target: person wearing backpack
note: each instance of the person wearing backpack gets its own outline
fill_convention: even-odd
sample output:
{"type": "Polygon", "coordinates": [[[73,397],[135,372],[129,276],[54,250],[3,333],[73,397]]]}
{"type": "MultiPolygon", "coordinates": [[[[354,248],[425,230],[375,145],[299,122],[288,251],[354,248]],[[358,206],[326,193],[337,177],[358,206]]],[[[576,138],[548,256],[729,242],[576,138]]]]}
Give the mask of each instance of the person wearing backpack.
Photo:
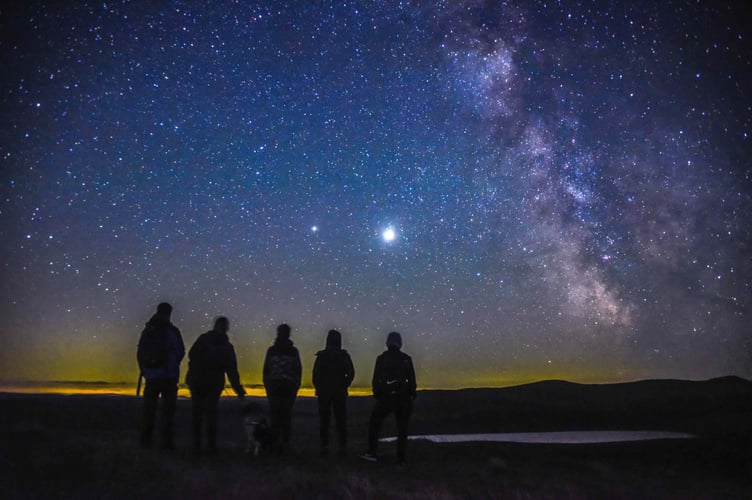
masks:
{"type": "Polygon", "coordinates": [[[399,463],[404,463],[405,459],[407,439],[407,429],[413,406],[413,402],[417,395],[415,373],[411,357],[401,351],[402,343],[401,335],[395,331],[388,334],[386,344],[388,349],[377,358],[374,371],[372,383],[373,394],[377,402],[370,417],[368,441],[368,451],[360,457],[371,462],[378,460],[377,452],[379,433],[384,420],[390,413],[394,413],[397,425],[397,459],[399,463]]]}
{"type": "Polygon", "coordinates": [[[277,334],[274,344],[268,349],[263,366],[263,381],[269,404],[272,431],[274,446],[279,453],[284,454],[289,450],[292,420],[292,412],[294,404],[301,381],[302,368],[298,350],[294,347],[290,337],[291,327],[286,324],[282,324],[277,327],[277,334]]]}
{"type": "Polygon", "coordinates": [[[327,336],[325,349],[317,352],[313,368],[313,383],[318,400],[319,417],[320,421],[319,431],[322,456],[327,456],[329,452],[329,429],[330,417],[333,409],[339,440],[339,456],[345,456],[347,445],[346,412],[346,402],[348,394],[348,389],[354,377],[354,369],[351,358],[348,352],[341,348],[341,333],[335,330],[330,330],[327,336]]]}
{"type": "Polygon", "coordinates": [[[185,349],[180,330],[170,322],[172,306],[164,301],[157,306],[157,312],[150,318],[140,336],[137,351],[137,358],[141,375],[145,380],[144,397],[144,408],[140,434],[140,442],[143,448],[150,448],[152,444],[155,420],[158,403],[161,397],[161,448],[167,450],[174,449],[173,421],[176,408],[180,364],[185,354],[185,349]]]}
{"type": "Polygon", "coordinates": [[[192,426],[194,447],[197,453],[201,452],[203,424],[205,416],[208,452],[213,455],[216,451],[217,413],[220,396],[225,387],[225,374],[238,398],[245,396],[245,391],[241,383],[237,367],[237,360],[234,348],[230,342],[227,333],[230,327],[227,317],[220,316],[215,320],[213,329],[199,336],[189,351],[189,363],[186,382],[190,390],[193,409],[193,417],[192,426]]]}

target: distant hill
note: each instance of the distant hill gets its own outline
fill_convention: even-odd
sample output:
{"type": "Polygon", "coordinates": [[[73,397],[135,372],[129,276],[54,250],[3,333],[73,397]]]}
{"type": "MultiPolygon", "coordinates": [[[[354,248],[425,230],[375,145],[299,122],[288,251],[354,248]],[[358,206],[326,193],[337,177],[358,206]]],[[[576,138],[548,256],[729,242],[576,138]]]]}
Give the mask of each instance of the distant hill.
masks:
{"type": "Polygon", "coordinates": [[[454,391],[425,391],[420,393],[416,409],[423,428],[442,433],[444,429],[433,429],[431,414],[443,415],[441,426],[455,429],[472,427],[476,432],[552,431],[561,430],[620,429],[671,430],[708,435],[729,435],[752,432],[752,382],[738,377],[730,376],[705,381],[655,380],[610,384],[581,384],[557,380],[553,380],[497,389],[466,389],[454,391]]]}

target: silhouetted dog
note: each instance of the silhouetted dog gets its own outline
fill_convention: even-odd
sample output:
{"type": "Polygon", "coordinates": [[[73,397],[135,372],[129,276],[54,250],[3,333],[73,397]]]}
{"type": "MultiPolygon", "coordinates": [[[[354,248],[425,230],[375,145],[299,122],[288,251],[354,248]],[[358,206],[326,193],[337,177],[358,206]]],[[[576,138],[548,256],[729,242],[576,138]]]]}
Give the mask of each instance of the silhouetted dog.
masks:
{"type": "Polygon", "coordinates": [[[261,452],[270,448],[272,440],[271,430],[267,423],[262,404],[251,402],[244,406],[242,411],[244,426],[246,437],[246,445],[245,452],[250,455],[254,456],[258,456],[261,452]]]}

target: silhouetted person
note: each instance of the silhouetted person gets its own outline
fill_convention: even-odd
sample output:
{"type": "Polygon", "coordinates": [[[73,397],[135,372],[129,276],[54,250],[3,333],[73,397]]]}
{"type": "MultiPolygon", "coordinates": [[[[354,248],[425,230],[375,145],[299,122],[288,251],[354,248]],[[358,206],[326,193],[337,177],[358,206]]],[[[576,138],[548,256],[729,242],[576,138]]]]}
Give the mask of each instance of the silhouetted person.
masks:
{"type": "Polygon", "coordinates": [[[144,409],[140,440],[142,446],[148,448],[152,446],[154,423],[159,399],[161,396],[161,448],[170,450],[174,448],[173,420],[176,408],[180,364],[185,354],[185,348],[180,331],[170,321],[172,306],[168,303],[159,303],[156,312],[147,323],[140,336],[137,353],[137,358],[141,374],[145,378],[144,399],[144,409]]]}
{"type": "Polygon", "coordinates": [[[193,441],[195,450],[200,453],[202,442],[202,429],[205,416],[206,422],[207,448],[212,455],[216,450],[217,415],[219,399],[224,388],[226,375],[235,393],[242,398],[246,393],[240,382],[235,351],[229,340],[227,333],[230,327],[227,317],[218,317],[215,321],[213,330],[200,335],[189,351],[189,365],[186,377],[186,383],[190,389],[193,408],[193,441]]]}
{"type": "Polygon", "coordinates": [[[274,343],[267,351],[263,369],[263,381],[266,391],[269,405],[272,431],[276,448],[281,453],[286,452],[289,448],[291,429],[292,412],[294,404],[301,381],[302,368],[298,351],[290,339],[290,327],[286,324],[282,324],[277,327],[277,335],[274,343]]]}
{"type": "Polygon", "coordinates": [[[346,415],[346,402],[348,394],[348,389],[354,377],[354,369],[351,358],[347,351],[341,348],[341,333],[335,330],[329,330],[325,349],[317,353],[313,369],[313,383],[318,399],[318,405],[320,421],[320,439],[322,455],[328,455],[329,447],[329,430],[330,416],[333,409],[339,440],[339,453],[342,457],[346,454],[347,442],[346,415]]]}
{"type": "Polygon", "coordinates": [[[389,349],[377,357],[372,382],[373,394],[377,401],[370,418],[369,427],[369,449],[361,457],[367,460],[374,461],[378,459],[377,451],[379,433],[384,420],[391,412],[395,414],[397,426],[397,458],[400,463],[404,462],[406,450],[408,423],[412,412],[413,402],[416,397],[416,382],[414,369],[411,357],[401,352],[402,342],[401,335],[395,331],[388,334],[386,345],[389,349]]]}

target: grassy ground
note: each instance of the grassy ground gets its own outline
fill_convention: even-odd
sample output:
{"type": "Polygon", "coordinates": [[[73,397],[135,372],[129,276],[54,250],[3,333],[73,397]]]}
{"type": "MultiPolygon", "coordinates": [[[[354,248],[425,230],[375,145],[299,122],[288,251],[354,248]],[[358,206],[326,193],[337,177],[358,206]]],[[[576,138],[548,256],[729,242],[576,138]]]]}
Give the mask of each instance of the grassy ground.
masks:
{"type": "MultiPolygon", "coordinates": [[[[136,443],[136,429],[142,401],[131,397],[49,396],[0,396],[0,481],[2,498],[352,498],[628,498],[750,498],[752,493],[751,435],[743,425],[720,433],[703,432],[698,439],[603,445],[541,445],[498,443],[437,444],[418,441],[409,444],[407,466],[394,464],[392,443],[383,445],[384,463],[370,463],[359,460],[356,454],[365,448],[367,419],[372,402],[369,398],[350,398],[351,456],[322,458],[318,454],[316,401],[308,398],[298,399],[294,419],[293,453],[286,457],[266,457],[253,461],[242,454],[243,438],[239,402],[228,399],[221,401],[219,452],[216,457],[195,457],[189,448],[190,401],[180,400],[177,417],[177,452],[140,451],[136,443]]],[[[421,394],[411,429],[416,434],[435,431],[474,432],[525,428],[525,419],[536,430],[559,421],[551,411],[531,421],[531,412],[516,419],[507,414],[490,415],[496,406],[474,407],[473,395],[457,393],[421,394]]],[[[391,421],[383,431],[386,436],[395,430],[391,421]]],[[[569,410],[563,420],[574,419],[569,410]]]]}

